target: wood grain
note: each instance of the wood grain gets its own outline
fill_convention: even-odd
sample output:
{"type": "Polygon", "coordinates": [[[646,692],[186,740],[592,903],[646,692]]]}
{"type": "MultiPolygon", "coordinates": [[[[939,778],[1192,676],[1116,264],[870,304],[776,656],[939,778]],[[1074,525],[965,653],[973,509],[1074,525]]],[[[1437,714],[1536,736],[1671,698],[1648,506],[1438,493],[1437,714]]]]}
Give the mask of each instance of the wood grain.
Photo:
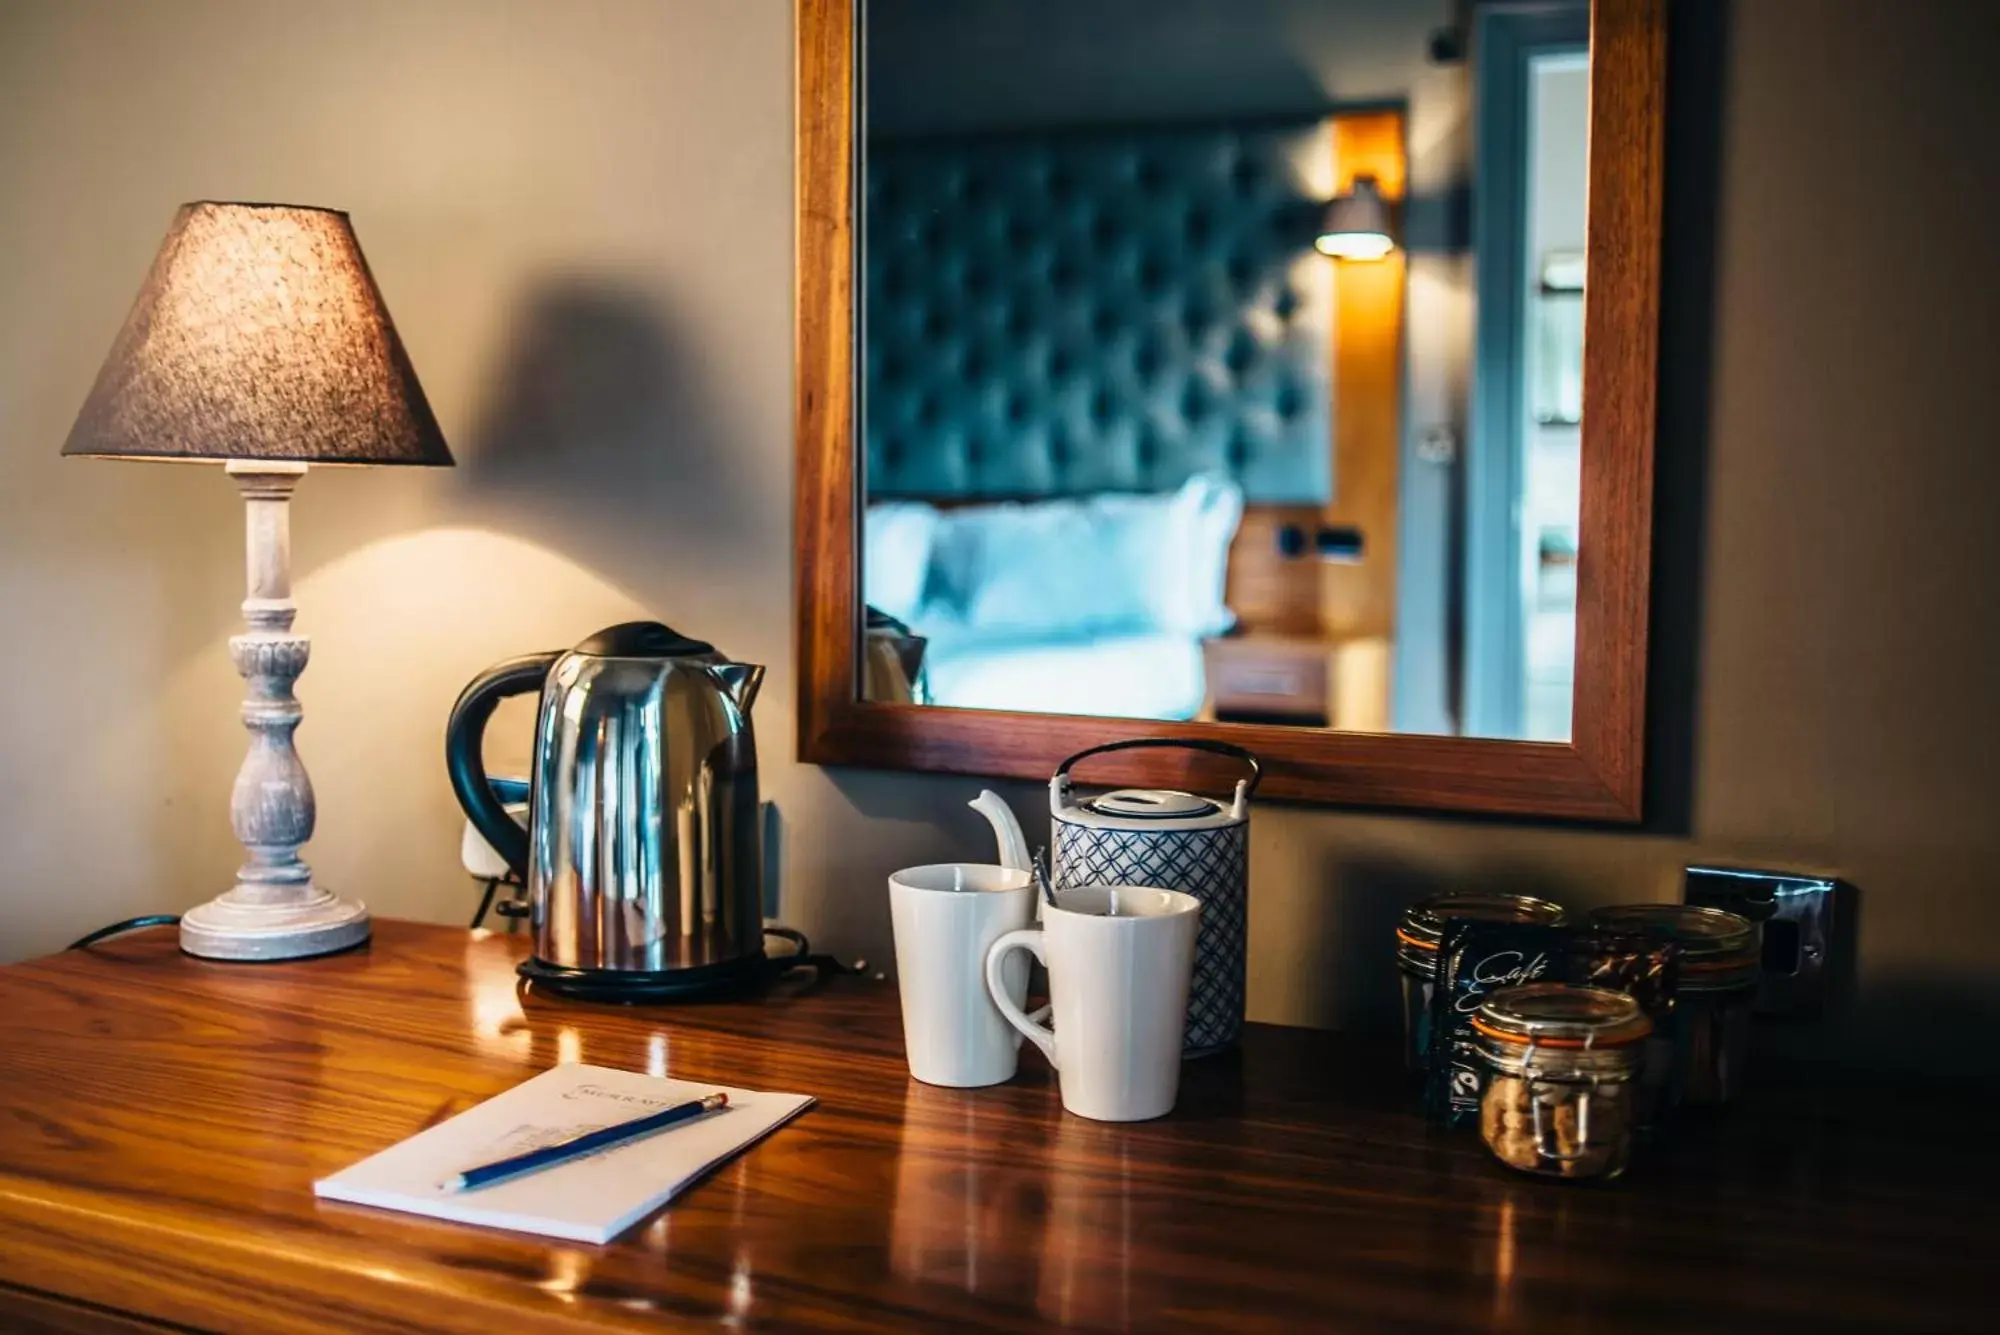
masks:
{"type": "MultiPolygon", "coordinates": [[[[1330,450],[1335,494],[1324,506],[1248,506],[1230,551],[1226,598],[1241,631],[1347,642],[1359,637],[1392,638],[1395,626],[1406,262],[1400,251],[1378,262],[1357,263],[1312,260],[1329,265],[1332,284],[1330,450]],[[1327,563],[1311,552],[1288,558],[1277,548],[1276,533],[1284,525],[1296,526],[1309,540],[1322,524],[1361,532],[1365,549],[1359,561],[1327,563]]],[[[1327,118],[1335,192],[1349,191],[1357,174],[1372,175],[1386,198],[1399,202],[1405,193],[1404,115],[1397,110],[1343,112],[1327,118]]],[[[1355,701],[1363,715],[1382,727],[1388,712],[1387,681],[1383,678],[1379,699],[1355,701]]]]}
{"type": "Polygon", "coordinates": [[[852,0],[796,0],[797,86],[795,385],[795,579],[799,752],[826,748],[841,716],[859,710],[860,613],[857,607],[858,465],[855,381],[858,320],[854,299],[856,236],[854,223],[856,30],[852,0]]]}
{"type": "Polygon", "coordinates": [[[167,1331],[186,1331],[188,1327],[165,1325],[112,1310],[7,1285],[0,1285],[0,1314],[9,1335],[134,1335],[167,1331]]]}
{"type": "Polygon", "coordinates": [[[123,1330],[519,1332],[737,1327],[758,1330],[1665,1331],[1795,1329],[1898,1332],[1991,1329],[1984,1257],[2000,1239],[1994,1152],[1972,1111],[1911,1094],[1763,1090],[1726,1122],[1704,1124],[1601,1190],[1536,1182],[1492,1163],[1475,1137],[1431,1129],[1410,1107],[1391,1048],[1315,1032],[1249,1025],[1241,1053],[1188,1066],[1178,1110],[1158,1123],[1104,1126],[1063,1114],[1050,1072],[1030,1053],[1014,1083],[975,1092],[931,1089],[906,1077],[894,986],[855,979],[787,985],[759,1000],[659,1009],[598,1007],[516,994],[513,965],[523,940],[384,920],[368,949],[268,967],[219,965],[180,955],[168,930],[0,970],[0,1011],[9,1017],[0,1094],[0,1329],[123,1330]],[[560,1061],[572,1060],[817,1095],[821,1105],[609,1247],[573,1245],[314,1201],[309,1183],[560,1061]]]}
{"type": "MultiPolygon", "coordinates": [[[[853,376],[854,40],[852,0],[799,0],[796,596],[798,600],[799,758],[810,763],[1044,779],[1065,756],[1099,742],[1142,736],[1221,736],[1255,750],[1267,761],[1266,795],[1296,801],[1625,822],[1641,818],[1658,296],[1665,31],[1665,0],[1595,0],[1593,8],[1591,203],[1574,734],[1571,744],[1349,733],[1253,725],[1151,722],[927,708],[862,702],[856,692],[858,646],[855,566],[857,465],[853,376]]],[[[1112,760],[1103,769],[1110,783],[1167,784],[1191,780],[1165,753],[1112,760]]]]}
{"type": "MultiPolygon", "coordinates": [[[[1391,639],[1395,626],[1406,263],[1400,251],[1378,262],[1312,261],[1330,266],[1332,309],[1329,367],[1333,409],[1329,423],[1335,496],[1325,505],[1247,506],[1229,557],[1227,601],[1241,631],[1344,642],[1360,637],[1391,639]],[[1296,526],[1309,540],[1321,526],[1353,528],[1363,535],[1364,553],[1357,561],[1327,562],[1311,552],[1288,558],[1278,548],[1276,533],[1284,525],[1296,526]]],[[[1403,199],[1405,173],[1404,116],[1396,110],[1339,113],[1327,119],[1336,192],[1349,190],[1356,175],[1370,174],[1390,201],[1403,199]]],[[[1362,702],[1364,715],[1381,725],[1388,712],[1385,678],[1380,699],[1362,702]]]]}
{"type": "Polygon", "coordinates": [[[1666,111],[1666,0],[1593,0],[1591,15],[1590,124],[1580,500],[1576,611],[1576,656],[1572,724],[1573,745],[1614,801],[1638,817],[1642,804],[1657,380],[1666,111]]]}
{"type": "MultiPolygon", "coordinates": [[[[1401,248],[1376,262],[1333,261],[1334,315],[1332,370],[1336,497],[1323,513],[1322,523],[1359,529],[1365,546],[1358,562],[1319,563],[1322,631],[1334,641],[1376,636],[1393,640],[1396,626],[1399,492],[1407,257],[1401,248]]],[[[1374,176],[1384,197],[1396,205],[1403,199],[1406,168],[1404,115],[1396,110],[1333,117],[1332,128],[1336,190],[1349,191],[1357,174],[1374,176]]],[[[1370,712],[1387,716],[1387,692],[1370,712]]]]}
{"type": "Polygon", "coordinates": [[[1225,601],[1244,633],[1316,635],[1320,627],[1319,562],[1311,552],[1288,557],[1280,547],[1280,532],[1287,527],[1297,528],[1309,544],[1321,517],[1321,508],[1315,505],[1246,505],[1228,554],[1225,601]]]}

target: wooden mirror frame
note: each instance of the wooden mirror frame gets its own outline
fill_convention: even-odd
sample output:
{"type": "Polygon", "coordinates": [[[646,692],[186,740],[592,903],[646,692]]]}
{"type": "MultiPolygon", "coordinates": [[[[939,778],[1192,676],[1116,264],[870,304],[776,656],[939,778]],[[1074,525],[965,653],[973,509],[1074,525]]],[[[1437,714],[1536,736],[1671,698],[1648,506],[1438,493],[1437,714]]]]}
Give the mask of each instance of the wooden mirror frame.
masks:
{"type": "MultiPolygon", "coordinates": [[[[810,763],[1046,780],[1064,757],[1098,743],[1143,736],[1228,738],[1263,758],[1267,796],[1316,803],[1634,822],[1641,818],[1662,210],[1666,0],[1594,0],[1592,4],[1584,389],[1572,741],[1560,744],[1471,737],[1344,732],[1298,727],[1045,715],[869,702],[859,698],[858,465],[855,378],[859,325],[856,304],[857,51],[856,0],[797,0],[796,565],[799,760],[810,763]]],[[[1099,764],[1092,781],[1175,786],[1216,781],[1197,754],[1141,752],[1099,764]]]]}

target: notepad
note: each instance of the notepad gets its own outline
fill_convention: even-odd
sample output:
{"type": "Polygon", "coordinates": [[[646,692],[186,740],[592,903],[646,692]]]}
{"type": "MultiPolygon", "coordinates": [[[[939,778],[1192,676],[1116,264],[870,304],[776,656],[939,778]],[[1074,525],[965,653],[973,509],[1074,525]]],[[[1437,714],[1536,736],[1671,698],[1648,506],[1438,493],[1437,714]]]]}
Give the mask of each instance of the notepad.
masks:
{"type": "Polygon", "coordinates": [[[583,1242],[606,1243],[668,1201],[712,1168],[744,1150],[812,1105],[811,1096],[751,1091],[571,1063],[554,1068],[313,1185],[320,1198],[583,1242]],[[636,1141],[480,1189],[451,1193],[443,1185],[457,1172],[718,1092],[729,1094],[727,1107],[636,1141]]]}

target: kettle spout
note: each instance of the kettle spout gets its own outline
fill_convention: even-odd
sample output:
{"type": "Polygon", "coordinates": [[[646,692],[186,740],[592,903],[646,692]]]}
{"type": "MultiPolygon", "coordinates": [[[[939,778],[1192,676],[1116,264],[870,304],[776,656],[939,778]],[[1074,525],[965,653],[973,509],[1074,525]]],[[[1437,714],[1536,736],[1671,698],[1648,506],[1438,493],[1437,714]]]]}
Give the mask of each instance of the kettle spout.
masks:
{"type": "Polygon", "coordinates": [[[744,715],[749,715],[767,670],[763,666],[735,663],[723,663],[711,666],[711,672],[723,691],[744,715]]]}
{"type": "Polygon", "coordinates": [[[1028,871],[1033,870],[1024,833],[1010,807],[1000,796],[991,790],[983,790],[968,805],[985,816],[992,826],[997,840],[999,864],[1007,868],[1028,871]]]}

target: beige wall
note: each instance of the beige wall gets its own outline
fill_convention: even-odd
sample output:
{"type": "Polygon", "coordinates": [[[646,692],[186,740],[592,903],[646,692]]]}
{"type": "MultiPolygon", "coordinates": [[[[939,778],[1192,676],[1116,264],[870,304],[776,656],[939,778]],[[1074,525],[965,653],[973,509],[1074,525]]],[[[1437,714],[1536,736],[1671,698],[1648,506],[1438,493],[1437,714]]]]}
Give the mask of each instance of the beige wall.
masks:
{"type": "MultiPolygon", "coordinates": [[[[880,876],[899,864],[985,848],[967,780],[820,772],[790,762],[790,13],[784,0],[169,2],[0,1],[0,941],[0,957],[26,956],[116,916],[184,906],[225,886],[234,863],[225,803],[240,744],[225,644],[239,595],[239,506],[215,470],[57,459],[59,445],[176,204],[200,196],[295,200],[348,208],[462,466],[447,475],[325,471],[308,479],[296,510],[302,628],[317,637],[301,743],[321,793],[321,832],[308,853],[326,881],[391,913],[453,921],[471,908],[438,738],[456,689],[491,659],[564,642],[641,609],[775,668],[758,713],[767,785],[791,831],[784,916],[841,950],[887,958],[880,876]]],[[[1653,834],[1272,809],[1256,819],[1252,1010],[1262,1018],[1333,1023],[1382,1015],[1389,992],[1387,918],[1417,888],[1470,882],[1536,885],[1581,903],[1669,894],[1689,857],[1766,861],[1843,873],[1864,893],[1863,998],[1878,1018],[1896,1001],[1968,996],[1994,1010],[1996,748],[1993,444],[2000,399],[1988,328],[2000,300],[1988,220],[1975,201],[1993,175],[1990,24],[1984,6],[1756,1],[1718,23],[1713,5],[1684,0],[1683,70],[1664,429],[1663,818],[1653,834]],[[1713,310],[1708,301],[1710,190],[1716,189],[1713,310]]]]}

